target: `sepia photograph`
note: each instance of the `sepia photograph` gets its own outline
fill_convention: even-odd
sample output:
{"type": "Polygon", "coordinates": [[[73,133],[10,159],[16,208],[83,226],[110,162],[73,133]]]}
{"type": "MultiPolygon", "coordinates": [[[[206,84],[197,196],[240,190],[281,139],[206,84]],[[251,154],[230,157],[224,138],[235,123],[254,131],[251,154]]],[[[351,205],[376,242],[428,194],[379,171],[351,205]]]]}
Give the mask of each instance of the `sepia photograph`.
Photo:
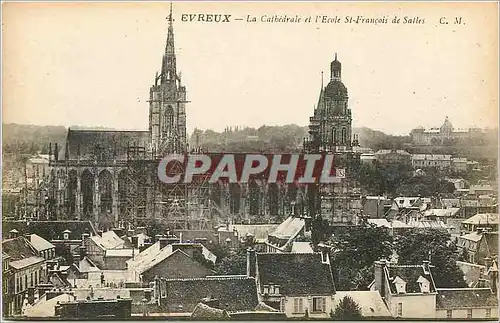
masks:
{"type": "Polygon", "coordinates": [[[359,1],[287,2],[168,1],[146,2],[42,2],[2,1],[2,219],[2,321],[39,320],[298,320],[343,321],[436,320],[499,321],[498,232],[499,219],[498,202],[498,2],[363,2],[359,1]]]}

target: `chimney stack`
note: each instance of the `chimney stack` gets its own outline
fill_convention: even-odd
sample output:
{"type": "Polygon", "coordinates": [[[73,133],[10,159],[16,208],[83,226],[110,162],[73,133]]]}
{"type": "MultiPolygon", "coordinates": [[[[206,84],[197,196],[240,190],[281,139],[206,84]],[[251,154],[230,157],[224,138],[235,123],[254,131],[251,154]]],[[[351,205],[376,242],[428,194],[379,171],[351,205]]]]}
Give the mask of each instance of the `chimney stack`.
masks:
{"type": "Polygon", "coordinates": [[[138,236],[132,236],[131,239],[132,244],[134,248],[138,249],[139,247],[138,236]]]}
{"type": "Polygon", "coordinates": [[[84,246],[80,246],[79,248],[79,252],[80,260],[83,260],[85,258],[86,254],[86,247],[84,246]]]}
{"type": "Polygon", "coordinates": [[[251,248],[248,248],[247,251],[247,276],[250,277],[256,277],[256,253],[255,249],[251,248]]]}
{"type": "Polygon", "coordinates": [[[375,285],[375,289],[380,292],[381,297],[385,299],[385,273],[384,273],[386,265],[386,259],[382,259],[378,261],[375,261],[374,267],[375,285]]]}
{"type": "Polygon", "coordinates": [[[430,265],[429,267],[430,261],[428,260],[424,260],[423,263],[423,269],[425,274],[428,274],[430,271],[430,265]]]}

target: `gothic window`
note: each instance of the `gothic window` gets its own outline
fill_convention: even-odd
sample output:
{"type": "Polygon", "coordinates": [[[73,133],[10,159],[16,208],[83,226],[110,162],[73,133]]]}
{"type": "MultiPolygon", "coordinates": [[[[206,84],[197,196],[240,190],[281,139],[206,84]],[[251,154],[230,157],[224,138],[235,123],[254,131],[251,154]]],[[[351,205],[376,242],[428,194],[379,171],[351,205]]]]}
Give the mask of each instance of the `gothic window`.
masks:
{"type": "Polygon", "coordinates": [[[337,142],[337,132],[335,128],[332,130],[332,139],[334,144],[338,143],[337,142]]]}
{"type": "Polygon", "coordinates": [[[345,127],[343,127],[342,130],[342,143],[345,144],[347,140],[347,132],[345,127]]]}
{"type": "Polygon", "coordinates": [[[169,105],[166,109],[165,112],[165,119],[164,117],[165,123],[165,132],[170,132],[173,130],[174,124],[174,111],[172,107],[172,106],[169,105]]]}

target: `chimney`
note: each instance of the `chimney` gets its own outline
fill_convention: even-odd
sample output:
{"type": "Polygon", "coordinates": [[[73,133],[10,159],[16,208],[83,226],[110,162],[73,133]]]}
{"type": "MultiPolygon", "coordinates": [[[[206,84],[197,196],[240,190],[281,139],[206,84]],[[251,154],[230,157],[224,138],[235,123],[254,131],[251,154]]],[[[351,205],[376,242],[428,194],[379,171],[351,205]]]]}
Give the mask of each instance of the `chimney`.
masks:
{"type": "Polygon", "coordinates": [[[138,236],[133,236],[132,235],[131,240],[133,247],[138,249],[139,247],[138,236]]]}
{"type": "Polygon", "coordinates": [[[165,238],[163,238],[163,237],[159,239],[160,246],[160,250],[167,246],[169,244],[169,240],[165,238]]]}
{"type": "Polygon", "coordinates": [[[483,261],[484,261],[484,264],[486,268],[486,272],[488,271],[491,265],[491,258],[489,257],[485,257],[483,261]]]}
{"type": "Polygon", "coordinates": [[[80,260],[83,260],[85,258],[86,254],[86,247],[82,246],[79,247],[79,252],[80,260]]]}
{"type": "Polygon", "coordinates": [[[247,251],[247,276],[250,277],[256,277],[256,251],[252,248],[248,248],[247,251]]]}
{"type": "Polygon", "coordinates": [[[330,264],[329,260],[329,256],[328,247],[325,246],[321,248],[321,260],[323,264],[330,264]]]}
{"type": "Polygon", "coordinates": [[[498,279],[498,266],[496,260],[493,260],[489,269],[489,273],[490,287],[491,288],[493,293],[497,294],[497,298],[498,296],[497,291],[498,291],[497,287],[498,279]]]}
{"type": "Polygon", "coordinates": [[[423,269],[425,274],[429,274],[430,272],[430,266],[429,268],[430,261],[428,260],[424,260],[423,263],[423,269]]]}
{"type": "Polygon", "coordinates": [[[86,233],[83,233],[82,236],[82,246],[86,245],[85,244],[86,239],[90,237],[90,234],[86,233]]]}
{"type": "Polygon", "coordinates": [[[375,261],[374,267],[375,285],[375,289],[380,292],[381,297],[385,299],[385,273],[384,273],[386,265],[386,261],[387,260],[383,259],[379,261],[375,261]]]}

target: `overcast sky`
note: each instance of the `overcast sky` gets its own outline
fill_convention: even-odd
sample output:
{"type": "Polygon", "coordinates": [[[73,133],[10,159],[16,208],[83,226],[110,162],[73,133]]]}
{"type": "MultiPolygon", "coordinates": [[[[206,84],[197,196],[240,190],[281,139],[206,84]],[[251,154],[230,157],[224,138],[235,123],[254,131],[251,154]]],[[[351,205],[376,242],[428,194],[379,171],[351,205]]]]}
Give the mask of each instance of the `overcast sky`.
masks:
{"type": "MultiPolygon", "coordinates": [[[[496,127],[498,122],[498,19],[496,3],[469,4],[433,3],[420,4],[276,3],[272,4],[260,3],[174,3],[174,27],[178,69],[187,88],[189,103],[187,111],[189,133],[195,128],[223,130],[226,125],[243,125],[254,126],[291,124],[307,125],[318,97],[323,70],[326,85],[330,76],[329,67],[336,51],[343,67],[342,76],[349,93],[354,126],[364,126],[395,134],[406,134],[416,126],[439,126],[448,115],[455,127],[483,126],[496,127]],[[366,24],[246,23],[247,14],[258,17],[272,14],[306,17],[310,15],[346,16],[383,17],[418,17],[425,20],[425,24],[366,24]],[[232,14],[230,23],[183,22],[180,15],[189,13],[211,13],[232,14]],[[454,16],[461,16],[465,25],[453,25],[454,16]],[[439,17],[448,17],[449,25],[439,25],[439,17]]],[[[39,124],[97,126],[131,129],[147,129],[149,88],[160,66],[166,38],[169,3],[81,3],[75,4],[3,3],[3,122],[39,124]]]]}

